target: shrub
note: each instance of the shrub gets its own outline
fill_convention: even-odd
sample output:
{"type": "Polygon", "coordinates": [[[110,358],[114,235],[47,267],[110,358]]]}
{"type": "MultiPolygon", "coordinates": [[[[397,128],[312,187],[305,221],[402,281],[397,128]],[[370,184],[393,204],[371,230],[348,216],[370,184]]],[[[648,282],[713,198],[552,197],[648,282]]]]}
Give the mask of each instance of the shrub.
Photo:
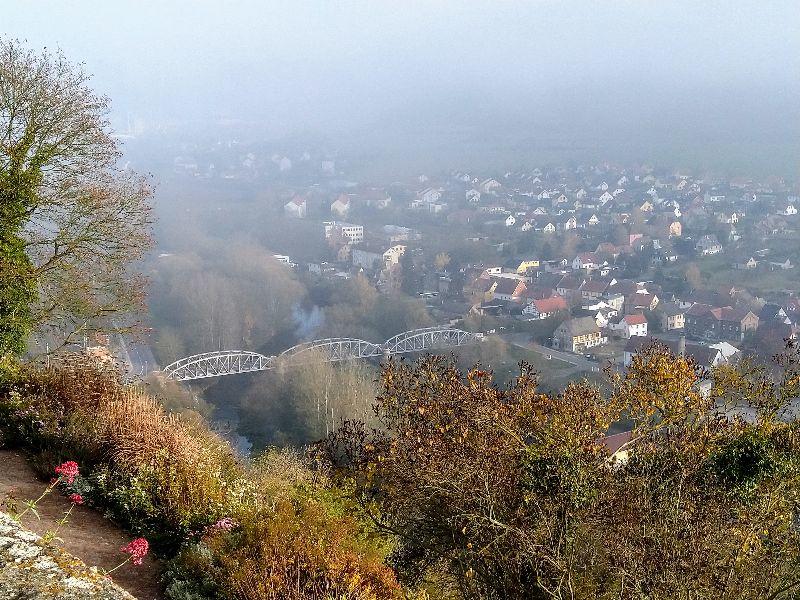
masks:
{"type": "Polygon", "coordinates": [[[311,469],[307,461],[291,451],[269,452],[251,463],[237,457],[229,444],[197,417],[189,421],[167,414],[159,403],[139,389],[125,385],[116,371],[73,356],[47,370],[24,365],[0,382],[0,426],[5,442],[27,449],[39,465],[48,470],[67,457],[78,461],[85,472],[71,490],[89,499],[138,535],[145,535],[162,554],[175,557],[166,572],[167,594],[175,600],[219,596],[249,600],[267,598],[317,598],[329,594],[355,599],[392,598],[399,590],[391,570],[384,566],[385,542],[371,535],[353,508],[345,506],[324,471],[311,469]],[[232,531],[209,530],[209,526],[227,517],[238,525],[232,531]]]}
{"type": "Polygon", "coordinates": [[[505,388],[497,387],[488,371],[473,369],[465,376],[441,358],[431,357],[412,365],[392,361],[383,368],[383,389],[375,409],[383,428],[373,432],[360,423],[347,423],[329,439],[327,450],[341,477],[351,483],[354,494],[379,525],[396,536],[391,560],[403,582],[463,598],[798,598],[800,577],[800,422],[774,419],[774,407],[796,402],[797,354],[779,379],[790,386],[763,387],[761,379],[749,375],[736,395],[715,371],[703,372],[687,357],[671,355],[665,348],[653,346],[636,356],[625,375],[612,374],[613,393],[606,395],[588,382],[571,383],[559,394],[539,393],[535,376],[524,365],[519,378],[505,388]],[[724,405],[725,396],[755,400],[754,388],[762,390],[752,423],[736,416],[735,405],[724,405]],[[611,447],[605,436],[611,425],[624,417],[634,425],[624,446],[611,447]],[[700,393],[701,376],[710,379],[713,394],[700,393]]]}

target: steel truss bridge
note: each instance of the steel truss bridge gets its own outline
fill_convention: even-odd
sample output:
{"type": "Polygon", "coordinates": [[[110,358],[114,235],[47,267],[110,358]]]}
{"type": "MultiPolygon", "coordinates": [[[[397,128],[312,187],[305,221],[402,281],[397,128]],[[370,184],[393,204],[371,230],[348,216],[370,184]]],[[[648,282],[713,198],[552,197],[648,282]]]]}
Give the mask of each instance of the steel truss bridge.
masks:
{"type": "Polygon", "coordinates": [[[329,338],[298,344],[275,356],[266,356],[255,352],[238,350],[226,350],[193,355],[176,361],[164,368],[164,373],[169,380],[184,381],[266,370],[281,365],[295,366],[319,361],[335,362],[450,348],[478,342],[483,339],[483,334],[442,327],[433,327],[403,332],[379,344],[353,338],[329,338]]]}

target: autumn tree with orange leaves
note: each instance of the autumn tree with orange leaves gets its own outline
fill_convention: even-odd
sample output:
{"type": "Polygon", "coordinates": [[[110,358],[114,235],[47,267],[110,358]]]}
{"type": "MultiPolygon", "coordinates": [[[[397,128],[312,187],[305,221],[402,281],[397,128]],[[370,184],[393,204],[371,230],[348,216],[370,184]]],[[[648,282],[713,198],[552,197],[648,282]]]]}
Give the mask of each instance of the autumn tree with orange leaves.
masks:
{"type": "Polygon", "coordinates": [[[782,418],[775,406],[797,397],[798,351],[790,347],[771,388],[764,383],[764,370],[728,367],[706,372],[689,359],[655,345],[635,357],[626,375],[610,374],[613,392],[606,396],[589,383],[572,383],[558,396],[539,393],[535,374],[524,364],[516,381],[504,390],[493,385],[491,373],[475,368],[464,376],[443,358],[427,358],[414,365],[392,362],[383,371],[383,390],[375,405],[381,428],[369,431],[360,423],[348,422],[329,440],[327,450],[341,477],[380,528],[396,540],[391,562],[407,587],[425,589],[434,597],[489,598],[716,598],[795,598],[800,592],[800,433],[795,422],[782,418]],[[619,448],[610,448],[605,436],[613,423],[631,423],[630,439],[619,448]]]}

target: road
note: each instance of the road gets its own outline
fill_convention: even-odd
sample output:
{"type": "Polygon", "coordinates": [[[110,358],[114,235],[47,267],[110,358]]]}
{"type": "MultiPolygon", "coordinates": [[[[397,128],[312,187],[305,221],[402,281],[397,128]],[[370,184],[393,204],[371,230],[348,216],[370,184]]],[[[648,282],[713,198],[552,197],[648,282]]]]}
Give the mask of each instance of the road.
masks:
{"type": "Polygon", "coordinates": [[[119,358],[125,361],[128,367],[129,376],[144,378],[150,373],[159,369],[159,367],[149,346],[143,343],[131,342],[126,343],[124,336],[118,335],[116,338],[120,352],[119,358]]]}
{"type": "Polygon", "coordinates": [[[500,338],[504,341],[515,346],[531,351],[540,355],[545,359],[549,356],[554,359],[570,364],[575,368],[571,371],[576,372],[584,371],[591,372],[599,372],[604,365],[596,361],[589,360],[582,356],[549,348],[531,341],[530,334],[524,333],[514,333],[512,334],[500,334],[500,338]]]}

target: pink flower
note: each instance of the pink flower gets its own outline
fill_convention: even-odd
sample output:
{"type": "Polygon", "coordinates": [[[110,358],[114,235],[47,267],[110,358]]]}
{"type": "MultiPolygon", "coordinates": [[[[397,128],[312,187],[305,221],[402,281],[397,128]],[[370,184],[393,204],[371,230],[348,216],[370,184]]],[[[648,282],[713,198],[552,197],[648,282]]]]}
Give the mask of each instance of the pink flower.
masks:
{"type": "Polygon", "coordinates": [[[219,532],[228,531],[238,526],[238,523],[234,520],[228,517],[226,517],[221,519],[214,524],[208,527],[208,533],[215,533],[219,532]]]}
{"type": "Polygon", "coordinates": [[[149,544],[145,538],[138,538],[133,540],[128,544],[121,548],[121,552],[130,554],[133,564],[141,566],[143,557],[146,555],[149,549],[149,544]]]}
{"type": "Polygon", "coordinates": [[[74,461],[68,461],[63,463],[55,468],[55,473],[61,476],[65,480],[67,484],[72,484],[74,480],[79,474],[78,464],[74,461]]]}
{"type": "Polygon", "coordinates": [[[83,504],[84,500],[82,496],[79,494],[75,493],[68,495],[68,499],[74,504],[79,505],[83,504]]]}

